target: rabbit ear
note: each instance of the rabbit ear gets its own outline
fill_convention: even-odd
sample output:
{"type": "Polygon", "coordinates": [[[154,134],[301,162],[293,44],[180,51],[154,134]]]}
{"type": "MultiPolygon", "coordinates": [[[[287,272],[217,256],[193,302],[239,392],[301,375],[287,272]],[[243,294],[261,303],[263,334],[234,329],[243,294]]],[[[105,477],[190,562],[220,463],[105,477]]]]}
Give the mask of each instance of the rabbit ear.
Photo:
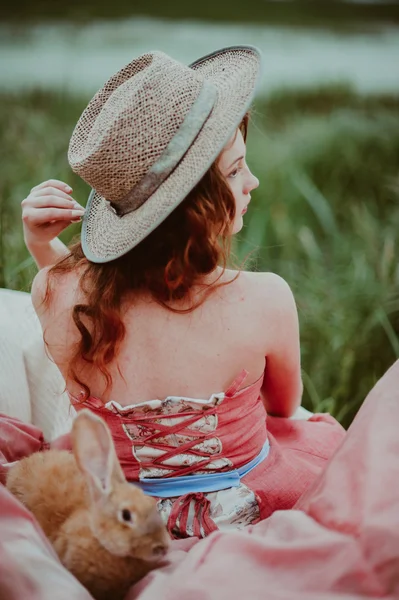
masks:
{"type": "Polygon", "coordinates": [[[72,438],[73,452],[78,466],[84,475],[94,499],[100,496],[108,495],[112,491],[113,485],[126,481],[118,460],[111,435],[108,427],[102,419],[87,409],[84,409],[79,412],[74,421],[72,429],[72,438]]]}

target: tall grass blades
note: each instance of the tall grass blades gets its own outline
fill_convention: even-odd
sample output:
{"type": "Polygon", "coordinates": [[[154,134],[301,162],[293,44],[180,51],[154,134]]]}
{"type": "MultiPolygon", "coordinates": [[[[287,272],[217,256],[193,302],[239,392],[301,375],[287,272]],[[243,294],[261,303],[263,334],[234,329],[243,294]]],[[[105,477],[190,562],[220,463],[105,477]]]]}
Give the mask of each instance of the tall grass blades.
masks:
{"type": "MultiPolygon", "coordinates": [[[[253,269],[276,271],[289,282],[297,299],[300,321],[305,406],[314,411],[330,411],[347,427],[370,388],[399,355],[398,235],[399,231],[399,98],[392,96],[360,96],[342,85],[328,88],[296,91],[283,90],[256,105],[249,137],[248,162],[261,181],[260,188],[254,192],[250,209],[245,218],[245,228],[236,241],[235,253],[242,259],[249,255],[248,266],[253,269]]],[[[86,100],[62,95],[36,92],[25,96],[1,95],[0,127],[2,135],[0,193],[0,286],[28,290],[34,269],[23,242],[20,220],[20,203],[34,185],[48,178],[62,179],[74,187],[74,197],[84,205],[89,187],[71,173],[67,163],[66,153],[69,137],[86,100]]],[[[79,229],[77,225],[62,234],[67,242],[79,229]]]]}

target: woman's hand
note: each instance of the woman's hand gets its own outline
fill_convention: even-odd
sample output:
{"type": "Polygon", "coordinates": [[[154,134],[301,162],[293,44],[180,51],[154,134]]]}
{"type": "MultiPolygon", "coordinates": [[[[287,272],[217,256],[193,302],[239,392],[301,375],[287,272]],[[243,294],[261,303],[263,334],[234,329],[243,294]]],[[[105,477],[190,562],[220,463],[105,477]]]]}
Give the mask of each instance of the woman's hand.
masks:
{"type": "Polygon", "coordinates": [[[51,243],[69,224],[79,221],[84,213],[84,208],[75,201],[71,196],[72,189],[66,184],[58,180],[49,180],[38,185],[33,188],[28,196],[21,202],[23,227],[25,243],[30,250],[41,246],[45,246],[51,243]]]}

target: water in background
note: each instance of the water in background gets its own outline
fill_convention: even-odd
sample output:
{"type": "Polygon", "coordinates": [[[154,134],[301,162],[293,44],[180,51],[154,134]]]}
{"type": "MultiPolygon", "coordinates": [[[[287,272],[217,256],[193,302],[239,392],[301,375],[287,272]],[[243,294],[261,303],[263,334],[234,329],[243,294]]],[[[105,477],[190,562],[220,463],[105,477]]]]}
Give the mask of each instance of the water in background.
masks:
{"type": "Polygon", "coordinates": [[[260,93],[283,87],[308,87],[315,84],[346,82],[362,92],[399,91],[399,28],[394,26],[371,27],[367,32],[340,33],[317,29],[297,29],[246,24],[242,25],[204,23],[196,21],[167,21],[149,18],[130,18],[117,21],[97,21],[81,25],[62,22],[50,24],[1,25],[0,30],[0,90],[20,90],[35,87],[46,89],[62,89],[69,92],[93,93],[111,75],[134,57],[149,50],[159,49],[187,64],[199,57],[219,48],[239,44],[254,44],[262,50],[264,57],[264,71],[260,93]]]}

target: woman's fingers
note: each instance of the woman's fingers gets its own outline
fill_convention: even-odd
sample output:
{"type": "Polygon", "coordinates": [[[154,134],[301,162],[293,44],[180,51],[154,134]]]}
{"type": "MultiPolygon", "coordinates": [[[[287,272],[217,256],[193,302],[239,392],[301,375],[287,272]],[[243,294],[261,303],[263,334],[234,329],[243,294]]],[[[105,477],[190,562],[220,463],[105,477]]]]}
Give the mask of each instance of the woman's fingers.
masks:
{"type": "Polygon", "coordinates": [[[22,218],[24,222],[34,226],[38,226],[57,221],[68,221],[77,220],[84,215],[84,209],[71,209],[47,207],[38,209],[28,208],[23,212],[22,218]]]}
{"type": "Polygon", "coordinates": [[[47,208],[49,208],[80,209],[78,208],[84,209],[78,203],[73,200],[52,195],[53,196],[48,196],[36,198],[31,196],[22,201],[21,205],[24,210],[30,208],[34,208],[40,210],[47,208]]]}
{"type": "Polygon", "coordinates": [[[37,190],[40,190],[44,188],[50,187],[54,187],[60,190],[68,193],[72,192],[72,188],[67,184],[66,183],[59,180],[53,179],[49,180],[41,183],[31,189],[31,193],[37,190]]]}
{"type": "Polygon", "coordinates": [[[53,196],[48,196],[37,198],[29,196],[21,204],[23,212],[24,211],[31,208],[33,209],[42,210],[46,208],[57,208],[83,210],[84,212],[84,207],[83,207],[73,200],[52,195],[53,196]]]}
{"type": "Polygon", "coordinates": [[[52,237],[55,237],[70,225],[71,225],[71,221],[51,221],[41,227],[45,227],[47,234],[51,233],[52,237]]]}
{"type": "Polygon", "coordinates": [[[53,196],[64,197],[62,198],[73,200],[73,199],[70,194],[69,194],[62,190],[53,186],[49,186],[44,188],[43,188],[31,191],[31,192],[28,197],[38,197],[53,196]]]}
{"type": "Polygon", "coordinates": [[[55,222],[50,222],[46,228],[47,233],[51,233],[52,237],[56,237],[65,229],[70,225],[71,225],[71,221],[53,221],[55,222]]]}
{"type": "Polygon", "coordinates": [[[32,190],[28,197],[23,200],[21,204],[24,212],[27,208],[32,207],[41,209],[45,207],[54,207],[63,208],[80,209],[85,210],[82,206],[72,198],[69,194],[57,187],[49,184],[52,182],[57,182],[57,180],[52,180],[32,189],[32,190]]]}

